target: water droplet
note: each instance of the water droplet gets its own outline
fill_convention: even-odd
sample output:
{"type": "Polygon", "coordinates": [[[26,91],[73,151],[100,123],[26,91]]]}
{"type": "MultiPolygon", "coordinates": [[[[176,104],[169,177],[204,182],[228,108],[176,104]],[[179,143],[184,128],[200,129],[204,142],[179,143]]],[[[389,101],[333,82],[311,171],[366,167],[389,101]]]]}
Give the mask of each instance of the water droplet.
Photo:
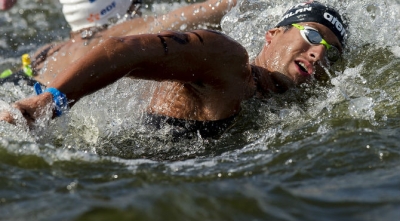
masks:
{"type": "Polygon", "coordinates": [[[187,28],[187,24],[182,24],[180,27],[181,32],[182,31],[186,29],[187,28]]]}
{"type": "Polygon", "coordinates": [[[77,182],[71,182],[67,187],[67,189],[70,191],[74,191],[72,190],[76,189],[77,185],[77,182]]]}

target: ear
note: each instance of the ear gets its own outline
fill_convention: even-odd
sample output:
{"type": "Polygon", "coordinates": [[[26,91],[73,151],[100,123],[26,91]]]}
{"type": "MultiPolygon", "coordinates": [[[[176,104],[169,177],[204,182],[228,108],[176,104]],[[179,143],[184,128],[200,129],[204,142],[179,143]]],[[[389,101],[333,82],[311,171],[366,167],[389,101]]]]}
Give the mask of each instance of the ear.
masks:
{"type": "Polygon", "coordinates": [[[270,44],[272,40],[281,30],[280,28],[275,28],[268,30],[265,36],[267,44],[270,44]]]}

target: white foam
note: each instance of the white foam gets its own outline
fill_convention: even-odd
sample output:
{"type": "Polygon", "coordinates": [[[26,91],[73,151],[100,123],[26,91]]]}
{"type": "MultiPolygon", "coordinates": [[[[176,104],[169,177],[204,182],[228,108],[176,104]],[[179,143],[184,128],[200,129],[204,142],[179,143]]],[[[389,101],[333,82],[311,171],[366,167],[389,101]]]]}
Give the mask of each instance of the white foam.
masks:
{"type": "Polygon", "coordinates": [[[391,47],[390,46],[390,50],[396,57],[400,58],[400,46],[396,46],[398,45],[391,47]]]}

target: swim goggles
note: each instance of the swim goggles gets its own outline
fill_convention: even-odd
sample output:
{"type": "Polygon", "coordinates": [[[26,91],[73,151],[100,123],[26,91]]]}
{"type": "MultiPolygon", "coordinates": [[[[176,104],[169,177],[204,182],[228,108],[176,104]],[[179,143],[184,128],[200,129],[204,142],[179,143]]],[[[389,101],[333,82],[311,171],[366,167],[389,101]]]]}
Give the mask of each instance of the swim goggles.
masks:
{"type": "Polygon", "coordinates": [[[300,33],[303,38],[307,42],[312,45],[317,45],[321,44],[325,46],[327,50],[327,57],[330,62],[336,62],[340,57],[340,53],[337,47],[334,46],[329,44],[326,40],[322,38],[321,34],[317,30],[313,28],[308,26],[304,26],[297,24],[293,24],[291,25],[300,30],[300,33]]]}

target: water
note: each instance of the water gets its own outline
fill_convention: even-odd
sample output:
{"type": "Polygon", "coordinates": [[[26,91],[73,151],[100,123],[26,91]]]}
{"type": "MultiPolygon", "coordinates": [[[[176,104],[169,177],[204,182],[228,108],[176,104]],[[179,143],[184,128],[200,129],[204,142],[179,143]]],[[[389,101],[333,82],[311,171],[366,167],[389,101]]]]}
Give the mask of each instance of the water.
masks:
{"type": "MultiPolygon", "coordinates": [[[[400,215],[400,151],[399,78],[400,58],[398,1],[331,1],[343,11],[349,13],[351,35],[345,59],[327,84],[293,90],[283,95],[276,95],[265,101],[251,100],[243,104],[243,110],[235,126],[219,140],[204,140],[200,138],[174,143],[165,138],[162,131],[153,133],[141,127],[140,123],[152,83],[124,79],[82,100],[66,115],[48,124],[44,121],[31,133],[21,121],[16,127],[0,122],[0,220],[307,220],[397,220],[400,215]]],[[[38,2],[19,0],[19,4],[10,11],[0,13],[0,70],[19,66],[20,54],[33,51],[44,43],[68,38],[68,26],[59,13],[60,7],[57,1],[38,2]]],[[[247,1],[238,5],[221,23],[224,31],[245,45],[254,57],[263,38],[263,32],[275,24],[279,15],[293,1],[247,1]]],[[[25,85],[15,87],[5,84],[0,89],[1,100],[8,103],[33,94],[32,89],[25,85]]],[[[169,4],[157,2],[148,6],[149,14],[153,6],[161,10],[169,4]]],[[[5,108],[6,103],[0,103],[0,107],[5,108]]]]}

